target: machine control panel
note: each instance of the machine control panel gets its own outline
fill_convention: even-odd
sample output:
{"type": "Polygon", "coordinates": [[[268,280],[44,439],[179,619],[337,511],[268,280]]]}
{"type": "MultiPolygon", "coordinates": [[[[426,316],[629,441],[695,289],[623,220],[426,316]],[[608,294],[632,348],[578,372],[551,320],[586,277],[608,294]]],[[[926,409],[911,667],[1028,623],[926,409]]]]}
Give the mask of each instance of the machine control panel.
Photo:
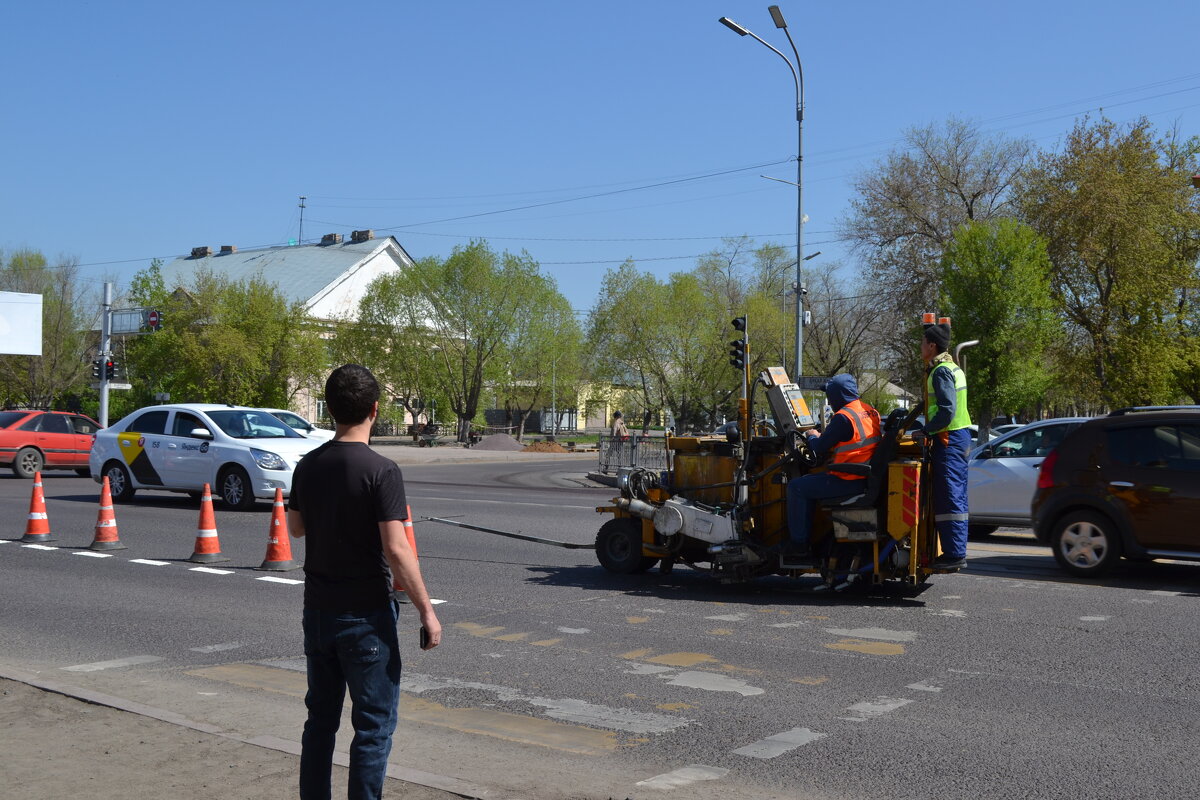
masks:
{"type": "Polygon", "coordinates": [[[799,433],[817,426],[817,420],[810,412],[799,386],[790,383],[768,386],[767,396],[779,430],[782,434],[799,433]]]}

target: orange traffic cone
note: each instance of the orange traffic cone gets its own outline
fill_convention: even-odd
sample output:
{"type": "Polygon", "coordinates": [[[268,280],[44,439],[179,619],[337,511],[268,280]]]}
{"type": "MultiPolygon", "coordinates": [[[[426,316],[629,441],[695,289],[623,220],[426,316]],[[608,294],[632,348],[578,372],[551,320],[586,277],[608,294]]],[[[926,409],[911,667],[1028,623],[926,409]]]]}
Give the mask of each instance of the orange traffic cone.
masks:
{"type": "Polygon", "coordinates": [[[268,543],[266,555],[262,564],[256,569],[262,571],[287,571],[296,569],[300,566],[293,562],[282,492],[282,488],[276,488],[272,517],[268,534],[268,543]]]}
{"type": "MultiPolygon", "coordinates": [[[[411,506],[406,506],[407,518],[403,521],[406,537],[415,556],[417,552],[411,510],[411,506]]],[[[405,591],[404,587],[400,585],[398,577],[396,576],[393,586],[396,591],[405,591]]]]}
{"type": "Polygon", "coordinates": [[[200,514],[195,549],[189,561],[196,563],[208,563],[221,562],[230,560],[221,554],[212,503],[212,499],[209,484],[205,483],[201,499],[200,514]]]}
{"type": "Polygon", "coordinates": [[[108,477],[104,477],[103,481],[94,539],[89,549],[96,551],[127,549],[120,541],[116,522],[108,477]]]}
{"type": "Polygon", "coordinates": [[[50,529],[43,491],[42,477],[40,472],[35,473],[27,524],[25,533],[20,541],[28,543],[51,541],[50,529]]]}

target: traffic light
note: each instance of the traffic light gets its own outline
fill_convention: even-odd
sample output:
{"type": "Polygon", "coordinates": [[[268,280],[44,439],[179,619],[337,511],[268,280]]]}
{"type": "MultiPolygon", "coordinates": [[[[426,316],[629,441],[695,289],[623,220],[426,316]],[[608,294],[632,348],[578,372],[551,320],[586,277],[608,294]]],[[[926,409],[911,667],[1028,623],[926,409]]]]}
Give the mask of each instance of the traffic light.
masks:
{"type": "Polygon", "coordinates": [[[101,379],[101,367],[103,362],[100,359],[96,359],[91,362],[91,372],[94,379],[101,379]]]}
{"type": "Polygon", "coordinates": [[[105,378],[111,381],[115,377],[117,364],[112,358],[105,360],[104,364],[105,370],[105,378]]]}
{"type": "Polygon", "coordinates": [[[730,342],[730,359],[729,363],[734,367],[740,369],[745,369],[747,345],[745,338],[730,342]]]}

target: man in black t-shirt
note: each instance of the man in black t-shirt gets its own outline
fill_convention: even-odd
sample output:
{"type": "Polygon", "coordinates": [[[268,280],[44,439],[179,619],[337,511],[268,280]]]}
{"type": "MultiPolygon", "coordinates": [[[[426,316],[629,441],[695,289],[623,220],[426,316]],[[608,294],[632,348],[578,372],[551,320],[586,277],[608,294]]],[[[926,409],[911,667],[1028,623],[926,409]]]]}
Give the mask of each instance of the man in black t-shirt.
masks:
{"type": "Polygon", "coordinates": [[[403,522],[408,516],[400,467],[369,448],[369,435],[378,411],[379,385],[368,369],[346,364],[329,375],[325,389],[327,407],[336,424],[335,438],[305,456],[295,469],[288,508],[290,534],[306,538],[303,627],[308,683],[299,780],[301,800],[330,798],[332,758],[346,690],[350,693],[355,736],[351,745],[348,793],[351,798],[380,798],[397,714],[401,665],[397,633],[398,604],[392,586],[401,584],[418,612],[427,637],[422,646],[427,650],[440,644],[441,628],[423,582],[416,556],[405,535],[403,522]]]}

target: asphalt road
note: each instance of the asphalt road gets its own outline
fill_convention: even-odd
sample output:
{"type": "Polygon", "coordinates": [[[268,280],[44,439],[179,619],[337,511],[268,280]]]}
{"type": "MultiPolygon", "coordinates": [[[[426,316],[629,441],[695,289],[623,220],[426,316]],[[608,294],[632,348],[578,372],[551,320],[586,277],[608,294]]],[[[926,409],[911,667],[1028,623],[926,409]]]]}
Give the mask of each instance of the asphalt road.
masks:
{"type": "MultiPolygon", "coordinates": [[[[935,578],[918,599],[812,595],[813,580],[770,579],[739,587],[722,586],[693,571],[619,578],[603,571],[590,551],[539,546],[429,522],[416,523],[421,564],[447,633],[444,645],[426,654],[417,651],[415,614],[405,616],[405,691],[393,763],[493,788],[492,797],[687,798],[1190,797],[1195,794],[1200,692],[1193,676],[1200,631],[1200,567],[1177,564],[1128,564],[1102,583],[1070,581],[1026,533],[1010,531],[971,545],[968,570],[935,578]]],[[[301,593],[300,574],[255,572],[265,556],[270,506],[243,513],[216,509],[221,550],[231,560],[197,571],[191,562],[198,505],[180,496],[146,493],[116,511],[123,549],[104,559],[86,555],[96,518],[96,485],[87,479],[50,473],[44,480],[55,550],[22,546],[30,482],[0,477],[0,664],[164,709],[268,743],[299,740],[304,679],[299,627],[301,593]]],[[[571,542],[589,543],[603,519],[592,510],[612,495],[583,478],[591,460],[403,466],[414,513],[571,542]]]]}

